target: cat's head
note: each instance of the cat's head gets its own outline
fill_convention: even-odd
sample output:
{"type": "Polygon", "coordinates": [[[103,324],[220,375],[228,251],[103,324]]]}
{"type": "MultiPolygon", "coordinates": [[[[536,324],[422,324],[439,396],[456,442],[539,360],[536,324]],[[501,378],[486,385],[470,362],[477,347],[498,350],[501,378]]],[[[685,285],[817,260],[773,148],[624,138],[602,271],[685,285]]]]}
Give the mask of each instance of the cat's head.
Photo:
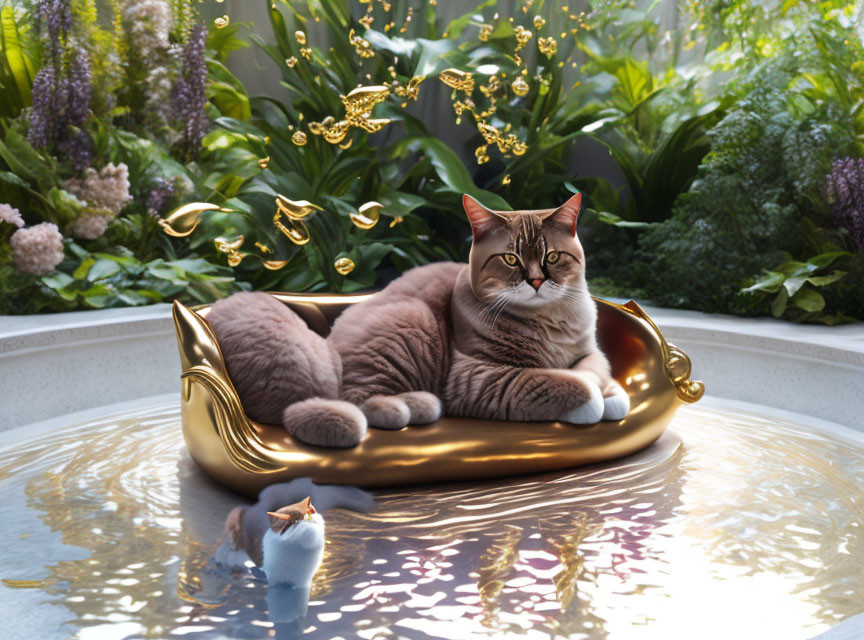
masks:
{"type": "Polygon", "coordinates": [[[520,306],[539,306],[551,304],[565,304],[585,290],[584,267],[584,253],[576,233],[576,223],[581,204],[581,194],[577,194],[557,209],[514,211],[492,211],[467,195],[463,195],[463,205],[472,228],[473,240],[469,261],[471,278],[471,287],[477,299],[486,304],[503,303],[520,306]]]}

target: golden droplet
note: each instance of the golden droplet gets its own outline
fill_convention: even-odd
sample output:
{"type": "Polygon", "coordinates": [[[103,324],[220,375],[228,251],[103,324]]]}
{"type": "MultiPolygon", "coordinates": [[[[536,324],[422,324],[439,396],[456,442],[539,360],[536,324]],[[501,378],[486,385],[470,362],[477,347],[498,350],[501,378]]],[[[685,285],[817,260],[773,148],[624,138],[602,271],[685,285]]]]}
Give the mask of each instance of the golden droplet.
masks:
{"type": "Polygon", "coordinates": [[[214,23],[218,30],[229,26],[230,22],[230,18],[227,14],[220,17],[215,18],[214,23]]]}
{"type": "Polygon", "coordinates": [[[302,45],[306,45],[307,39],[306,34],[302,31],[301,30],[297,30],[294,35],[298,44],[302,45]]]}
{"type": "Polygon", "coordinates": [[[512,145],[512,151],[514,155],[519,156],[524,155],[527,150],[527,144],[524,142],[516,140],[512,145]]]}
{"type": "Polygon", "coordinates": [[[542,16],[538,15],[534,17],[533,22],[535,29],[539,30],[543,28],[546,24],[546,20],[542,16]]]}
{"type": "Polygon", "coordinates": [[[185,237],[191,234],[198,225],[201,214],[207,211],[230,211],[221,208],[215,204],[207,203],[189,203],[176,209],[164,219],[159,219],[158,223],[166,234],[173,237],[185,237]]]}
{"type": "Polygon", "coordinates": [[[290,68],[294,68],[299,60],[294,56],[291,56],[285,60],[286,65],[290,68]]]}
{"type": "Polygon", "coordinates": [[[275,226],[286,235],[291,242],[301,246],[306,244],[310,241],[310,236],[307,228],[302,220],[287,219],[287,224],[283,224],[280,218],[281,212],[277,210],[273,220],[275,226]]]}
{"type": "Polygon", "coordinates": [[[349,123],[343,120],[338,122],[334,125],[323,132],[323,136],[326,141],[331,144],[339,144],[345,137],[350,127],[349,123]]]}
{"type": "Polygon", "coordinates": [[[294,220],[300,220],[306,217],[314,210],[323,210],[320,206],[316,205],[305,200],[298,201],[294,201],[281,194],[277,194],[276,203],[278,209],[277,216],[281,213],[294,220]]]}
{"type": "Polygon", "coordinates": [[[490,158],[487,153],[487,145],[480,145],[475,150],[475,155],[478,165],[481,165],[489,161],[490,158]]]}
{"type": "Polygon", "coordinates": [[[493,26],[488,24],[481,24],[478,36],[479,40],[483,42],[487,42],[491,36],[493,31],[493,26]]]}
{"type": "Polygon", "coordinates": [[[264,141],[265,144],[269,144],[270,142],[270,136],[265,136],[264,141]]]}
{"type": "Polygon", "coordinates": [[[298,130],[293,133],[292,137],[292,141],[295,145],[299,146],[303,146],[308,143],[308,138],[304,132],[298,130]]]}
{"type": "Polygon", "coordinates": [[[234,237],[217,237],[214,241],[215,248],[218,252],[228,254],[236,253],[242,246],[245,239],[243,235],[239,235],[234,237]]]}
{"type": "Polygon", "coordinates": [[[546,57],[550,59],[557,53],[558,47],[558,43],[552,36],[543,38],[544,37],[538,38],[538,48],[546,57]]]}
{"type": "Polygon", "coordinates": [[[525,28],[520,25],[514,29],[514,33],[518,43],[515,51],[519,51],[533,36],[533,32],[525,28]]]}
{"type": "Polygon", "coordinates": [[[460,90],[470,94],[473,90],[474,84],[473,74],[453,68],[442,70],[438,78],[446,85],[455,90],[460,90]]]}
{"type": "Polygon", "coordinates": [[[349,258],[344,257],[337,259],[334,263],[334,268],[339,274],[344,276],[347,275],[354,270],[355,266],[354,262],[349,258]]]}
{"type": "Polygon", "coordinates": [[[401,216],[397,216],[389,223],[389,228],[393,228],[398,224],[403,222],[403,218],[401,216]]]}
{"type": "Polygon", "coordinates": [[[273,271],[278,270],[282,268],[288,264],[288,260],[268,260],[262,261],[262,265],[263,265],[265,269],[273,271]]]}
{"type": "Polygon", "coordinates": [[[366,230],[373,228],[379,220],[380,216],[380,211],[384,205],[375,201],[370,201],[360,206],[357,212],[350,215],[351,220],[358,228],[366,230]]]}
{"type": "Polygon", "coordinates": [[[526,95],[530,91],[530,87],[523,77],[521,75],[516,77],[511,86],[513,93],[520,97],[526,95]]]}
{"type": "Polygon", "coordinates": [[[238,266],[241,263],[244,256],[240,252],[235,252],[228,255],[227,260],[229,266],[234,267],[238,266]]]}
{"type": "Polygon", "coordinates": [[[270,157],[268,156],[264,158],[258,160],[258,166],[262,169],[267,169],[269,165],[270,161],[270,157]]]}
{"type": "Polygon", "coordinates": [[[511,180],[509,173],[502,178],[502,185],[506,185],[510,184],[511,180]]]}

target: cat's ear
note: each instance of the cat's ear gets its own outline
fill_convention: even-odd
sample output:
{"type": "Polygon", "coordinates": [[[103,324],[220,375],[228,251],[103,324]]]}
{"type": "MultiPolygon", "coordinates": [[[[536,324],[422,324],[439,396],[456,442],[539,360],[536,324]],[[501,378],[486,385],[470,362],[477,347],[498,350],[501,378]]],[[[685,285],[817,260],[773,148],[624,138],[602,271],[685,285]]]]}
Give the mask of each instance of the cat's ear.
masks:
{"type": "Polygon", "coordinates": [[[577,221],[581,206],[582,194],[578,193],[573,196],[565,203],[553,212],[546,220],[553,222],[565,228],[574,236],[576,235],[577,221]]]}
{"type": "Polygon", "coordinates": [[[501,224],[506,222],[506,220],[494,212],[486,208],[469,195],[464,194],[462,200],[463,206],[472,229],[472,233],[475,241],[481,238],[492,229],[501,224]]]}

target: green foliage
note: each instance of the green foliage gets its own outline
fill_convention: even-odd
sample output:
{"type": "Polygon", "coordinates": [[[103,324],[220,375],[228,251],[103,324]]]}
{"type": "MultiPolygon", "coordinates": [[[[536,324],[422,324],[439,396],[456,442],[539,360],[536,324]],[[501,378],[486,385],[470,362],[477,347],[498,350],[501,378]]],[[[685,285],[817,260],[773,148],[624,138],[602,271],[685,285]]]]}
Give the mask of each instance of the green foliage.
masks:
{"type": "Polygon", "coordinates": [[[776,317],[786,316],[797,321],[822,322],[832,325],[843,317],[824,313],[826,305],[825,297],[820,293],[820,289],[832,285],[841,280],[847,275],[846,271],[831,268],[842,258],[849,258],[850,254],[843,252],[832,252],[818,255],[804,262],[786,260],[774,270],[765,271],[762,277],[741,292],[746,297],[747,293],[754,297],[770,297],[771,313],[776,317]]]}
{"type": "MultiPolygon", "coordinates": [[[[643,258],[650,266],[638,284],[649,297],[663,304],[726,312],[753,313],[753,305],[743,305],[737,293],[747,279],[767,269],[781,274],[797,269],[787,256],[806,262],[812,251],[803,232],[805,217],[825,224],[828,219],[823,183],[834,157],[856,153],[856,113],[843,109],[840,102],[821,99],[816,94],[833,95],[830,85],[816,81],[820,69],[807,69],[814,59],[825,69],[835,65],[821,56],[810,57],[788,54],[757,65],[736,91],[741,98],[709,133],[711,152],[706,156],[691,190],[678,199],[672,219],[647,230],[639,240],[643,258]],[[800,78],[808,74],[814,80],[802,84],[800,78]]],[[[777,300],[769,310],[798,320],[813,320],[821,316],[798,313],[801,308],[794,299],[791,306],[777,300]]],[[[812,52],[819,40],[805,35],[796,39],[796,51],[812,52]]],[[[815,306],[817,292],[808,286],[799,293],[815,306]]]]}
{"type": "Polygon", "coordinates": [[[84,308],[98,309],[122,306],[139,306],[178,299],[188,304],[199,304],[211,302],[239,289],[229,269],[215,265],[200,258],[191,258],[166,261],[160,258],[143,264],[129,251],[121,248],[115,253],[90,253],[75,243],[67,242],[68,258],[54,274],[39,277],[16,273],[10,266],[0,266],[0,280],[4,283],[5,295],[0,298],[0,313],[7,314],[42,313],[49,311],[63,311],[84,308]]]}

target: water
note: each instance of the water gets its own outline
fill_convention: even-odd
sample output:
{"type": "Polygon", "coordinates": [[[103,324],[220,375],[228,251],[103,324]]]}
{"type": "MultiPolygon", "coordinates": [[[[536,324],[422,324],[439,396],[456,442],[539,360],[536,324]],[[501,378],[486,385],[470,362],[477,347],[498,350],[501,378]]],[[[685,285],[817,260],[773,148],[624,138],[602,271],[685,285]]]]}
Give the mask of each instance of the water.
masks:
{"type": "Polygon", "coordinates": [[[226,574],[207,562],[229,509],[245,500],[210,483],[190,461],[182,443],[177,406],[161,406],[96,421],[0,451],[0,520],[4,537],[0,569],[0,612],[6,620],[3,638],[276,638],[664,638],[808,638],[864,608],[864,444],[799,424],[716,405],[683,407],[668,433],[649,450],[622,461],[560,473],[494,482],[379,492],[376,511],[363,515],[338,510],[327,513],[328,545],[302,621],[282,622],[306,595],[269,589],[260,572],[226,574]]]}

